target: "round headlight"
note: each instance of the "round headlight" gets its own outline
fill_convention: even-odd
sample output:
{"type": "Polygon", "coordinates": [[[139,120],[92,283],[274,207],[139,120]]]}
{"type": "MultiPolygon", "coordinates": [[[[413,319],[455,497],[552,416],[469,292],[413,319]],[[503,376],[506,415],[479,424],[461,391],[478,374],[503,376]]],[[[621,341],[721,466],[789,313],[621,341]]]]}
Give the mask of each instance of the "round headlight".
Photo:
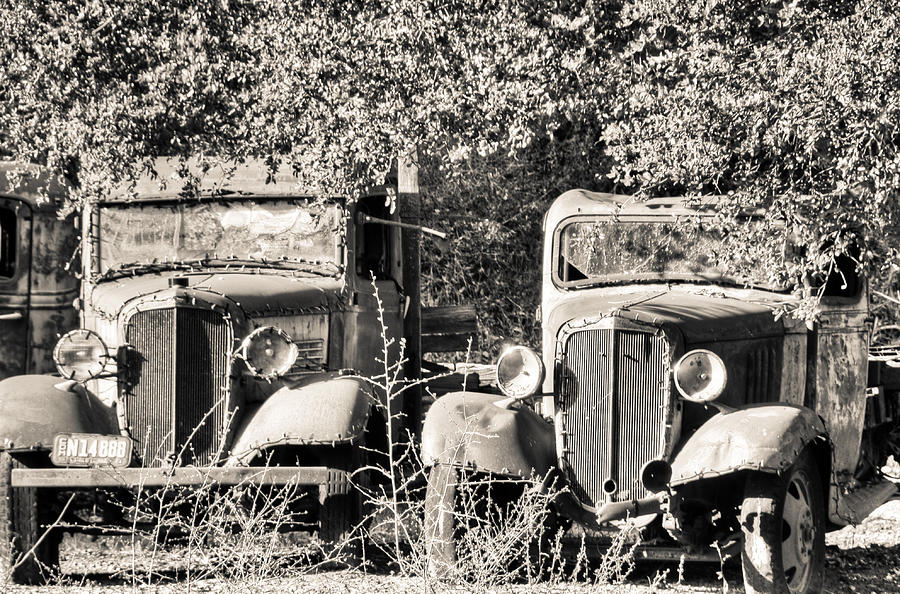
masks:
{"type": "Polygon", "coordinates": [[[108,349],[101,339],[95,332],[84,329],[78,329],[65,334],[57,343],[53,352],[53,358],[59,372],[64,378],[80,381],[86,381],[100,375],[104,370],[109,357],[108,349]]]}
{"type": "Polygon", "coordinates": [[[543,380],[544,370],[543,364],[539,356],[529,348],[522,346],[514,346],[505,350],[500,356],[497,362],[497,378],[498,386],[505,395],[511,398],[525,398],[535,393],[543,380]]]}
{"type": "Polygon", "coordinates": [[[721,395],[727,383],[727,372],[723,361],[717,354],[705,349],[696,349],[685,354],[676,364],[674,376],[676,387],[683,397],[690,401],[703,403],[713,401],[721,395]]]}
{"type": "Polygon", "coordinates": [[[284,331],[274,327],[261,327],[250,333],[242,342],[239,352],[241,356],[245,361],[252,374],[263,378],[274,378],[287,373],[294,364],[298,356],[298,347],[284,331]]]}

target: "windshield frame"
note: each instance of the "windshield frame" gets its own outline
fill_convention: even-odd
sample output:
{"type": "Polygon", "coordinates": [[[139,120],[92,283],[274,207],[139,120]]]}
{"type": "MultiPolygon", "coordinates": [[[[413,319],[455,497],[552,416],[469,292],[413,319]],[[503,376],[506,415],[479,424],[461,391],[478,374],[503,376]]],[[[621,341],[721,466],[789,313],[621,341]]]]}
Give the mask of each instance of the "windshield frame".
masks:
{"type": "Polygon", "coordinates": [[[715,218],[714,214],[697,212],[684,215],[657,216],[649,215],[608,214],[577,214],[560,219],[552,233],[551,258],[550,262],[552,283],[558,289],[566,291],[598,287],[622,285],[632,283],[663,283],[675,281],[679,282],[717,284],[741,288],[753,288],[780,293],[790,293],[790,287],[766,285],[714,272],[704,273],[651,272],[645,273],[613,274],[569,281],[564,281],[559,274],[563,230],[573,223],[584,222],[597,222],[671,224],[686,220],[711,221],[715,218]]]}
{"type": "Polygon", "coordinates": [[[89,204],[89,231],[85,247],[89,248],[90,253],[87,272],[92,281],[99,282],[137,274],[157,274],[169,272],[238,272],[250,270],[282,274],[305,273],[324,278],[343,278],[347,269],[347,241],[349,216],[346,199],[338,197],[317,198],[312,196],[292,194],[246,194],[236,192],[227,194],[186,198],[159,197],[94,201],[89,204]],[[334,238],[334,262],[313,264],[299,260],[282,260],[278,259],[254,261],[250,264],[246,259],[222,257],[209,257],[197,259],[136,263],[134,267],[125,265],[121,269],[101,272],[101,211],[106,207],[133,208],[166,206],[171,207],[186,205],[218,203],[222,204],[250,202],[261,203],[281,202],[302,201],[321,202],[336,207],[339,235],[334,238]]]}

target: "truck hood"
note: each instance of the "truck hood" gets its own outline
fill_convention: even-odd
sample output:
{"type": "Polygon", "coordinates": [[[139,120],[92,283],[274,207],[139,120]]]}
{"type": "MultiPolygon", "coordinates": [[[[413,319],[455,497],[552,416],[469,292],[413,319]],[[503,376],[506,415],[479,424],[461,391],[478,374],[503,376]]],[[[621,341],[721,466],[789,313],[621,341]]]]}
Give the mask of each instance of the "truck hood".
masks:
{"type": "Polygon", "coordinates": [[[94,309],[110,316],[116,316],[126,304],[136,299],[153,294],[163,295],[168,292],[177,292],[202,298],[205,293],[219,300],[224,297],[234,302],[249,317],[315,309],[336,310],[344,305],[345,282],[332,278],[304,278],[270,274],[218,272],[185,275],[188,280],[187,287],[169,287],[170,275],[146,275],[129,278],[121,278],[101,283],[95,286],[90,298],[94,309]]]}
{"type": "Polygon", "coordinates": [[[681,289],[654,288],[636,292],[610,293],[606,292],[564,302],[550,312],[549,322],[555,333],[567,322],[588,323],[607,317],[618,317],[661,327],[667,327],[680,333],[686,344],[781,336],[784,332],[783,316],[776,320],[774,313],[781,300],[766,299],[764,292],[748,300],[746,293],[739,296],[720,292],[692,292],[681,289]]]}

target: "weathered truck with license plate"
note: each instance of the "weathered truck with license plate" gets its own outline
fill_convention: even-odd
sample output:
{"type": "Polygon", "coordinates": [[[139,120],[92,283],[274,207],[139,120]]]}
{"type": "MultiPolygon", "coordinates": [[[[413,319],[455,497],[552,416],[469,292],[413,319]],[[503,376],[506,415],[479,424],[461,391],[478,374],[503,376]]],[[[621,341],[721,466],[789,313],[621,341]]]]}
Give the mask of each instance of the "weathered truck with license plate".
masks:
{"type": "Polygon", "coordinates": [[[267,485],[296,487],[307,494],[291,500],[305,520],[301,528],[317,530],[324,541],[340,543],[360,521],[362,510],[354,474],[416,429],[421,417],[412,389],[405,399],[389,397],[374,380],[399,359],[400,338],[405,336],[407,365],[397,378],[415,376],[419,354],[418,235],[416,219],[400,219],[405,207],[416,211],[414,175],[405,171],[394,211],[385,189],[354,201],[317,197],[299,191],[290,170],[269,171],[262,162],[208,168],[159,159],[155,172],[121,195],[85,204],[82,215],[81,326],[61,337],[52,352],[59,375],[19,375],[0,381],[0,572],[12,570],[16,581],[39,581],[58,564],[59,528],[46,529],[58,520],[69,530],[109,529],[136,521],[103,494],[191,486],[267,485]],[[75,502],[92,506],[90,515],[59,505],[63,493],[80,494],[75,502]],[[180,175],[186,165],[195,177],[180,175]]]}
{"type": "MultiPolygon", "coordinates": [[[[521,346],[506,350],[497,362],[497,382],[508,398],[471,392],[448,393],[431,407],[423,429],[423,457],[430,470],[426,508],[426,531],[433,535],[432,568],[452,568],[459,556],[458,544],[468,520],[457,512],[463,475],[475,474],[486,482],[528,479],[562,487],[553,500],[554,514],[598,536],[620,521],[639,528],[638,556],[643,558],[719,560],[721,555],[741,558],[747,592],[817,592],[823,585],[825,531],[859,522],[896,492],[880,469],[893,453],[899,389],[895,368],[869,361],[869,295],[852,257],[840,257],[830,277],[813,284],[821,296],[818,319],[810,325],[789,315],[797,300],[786,287],[773,283],[761,259],[734,275],[719,264],[729,238],[715,225],[715,200],[653,199],[641,202],[629,197],[574,190],[559,196],[545,216],[541,307],[543,355],[521,346]]],[[[759,222],[748,212],[743,224],[759,222]]]]}

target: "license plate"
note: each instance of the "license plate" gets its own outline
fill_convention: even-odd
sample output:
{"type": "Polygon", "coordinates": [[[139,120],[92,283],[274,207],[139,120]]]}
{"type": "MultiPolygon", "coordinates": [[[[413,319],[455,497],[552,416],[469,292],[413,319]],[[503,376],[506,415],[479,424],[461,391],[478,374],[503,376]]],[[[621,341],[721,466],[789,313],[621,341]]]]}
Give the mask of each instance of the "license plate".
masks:
{"type": "Polygon", "coordinates": [[[55,465],[60,466],[93,467],[98,466],[125,467],[131,462],[132,444],[130,439],[125,436],[75,433],[71,434],[65,433],[56,435],[50,461],[55,465]]]}

